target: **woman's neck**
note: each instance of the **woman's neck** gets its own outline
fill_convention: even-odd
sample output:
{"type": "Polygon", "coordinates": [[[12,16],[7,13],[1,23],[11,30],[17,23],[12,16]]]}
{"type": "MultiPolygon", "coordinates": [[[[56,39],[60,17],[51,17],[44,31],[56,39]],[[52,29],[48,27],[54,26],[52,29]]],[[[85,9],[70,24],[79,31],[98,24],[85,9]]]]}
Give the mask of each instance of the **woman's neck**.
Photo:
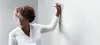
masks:
{"type": "Polygon", "coordinates": [[[29,24],[25,26],[23,26],[20,28],[24,31],[30,31],[30,25],[29,24]]]}
{"type": "Polygon", "coordinates": [[[24,33],[29,37],[30,37],[30,25],[26,25],[28,26],[22,26],[21,28],[24,33]]]}

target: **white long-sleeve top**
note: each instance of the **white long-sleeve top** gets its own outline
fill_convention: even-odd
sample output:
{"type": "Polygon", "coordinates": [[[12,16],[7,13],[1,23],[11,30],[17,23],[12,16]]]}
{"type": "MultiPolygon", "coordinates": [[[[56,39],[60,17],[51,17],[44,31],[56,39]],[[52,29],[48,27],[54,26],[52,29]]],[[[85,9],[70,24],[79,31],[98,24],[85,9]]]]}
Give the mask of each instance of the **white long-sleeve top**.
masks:
{"type": "Polygon", "coordinates": [[[41,45],[41,35],[39,34],[46,32],[48,32],[54,30],[57,24],[59,17],[55,16],[54,18],[49,25],[44,25],[33,23],[35,24],[30,24],[30,37],[25,34],[20,27],[18,27],[11,31],[9,35],[9,45],[41,45]]]}

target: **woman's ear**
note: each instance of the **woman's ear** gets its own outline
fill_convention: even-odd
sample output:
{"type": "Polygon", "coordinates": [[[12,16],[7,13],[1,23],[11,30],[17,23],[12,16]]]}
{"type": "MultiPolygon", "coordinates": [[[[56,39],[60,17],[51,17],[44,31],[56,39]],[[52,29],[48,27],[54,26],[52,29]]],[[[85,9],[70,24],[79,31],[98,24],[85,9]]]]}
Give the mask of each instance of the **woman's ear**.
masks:
{"type": "Polygon", "coordinates": [[[15,17],[17,14],[17,8],[15,8],[14,11],[13,10],[15,17]]]}

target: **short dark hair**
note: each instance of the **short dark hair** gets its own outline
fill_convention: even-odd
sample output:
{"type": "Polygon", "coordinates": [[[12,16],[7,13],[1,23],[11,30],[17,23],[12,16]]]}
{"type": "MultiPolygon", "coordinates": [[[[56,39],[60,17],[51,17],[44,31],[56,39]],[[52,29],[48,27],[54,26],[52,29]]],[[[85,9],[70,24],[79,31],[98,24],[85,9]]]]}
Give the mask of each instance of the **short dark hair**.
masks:
{"type": "Polygon", "coordinates": [[[27,6],[20,7],[15,9],[15,15],[17,15],[19,13],[24,17],[29,20],[30,24],[35,18],[35,13],[34,9],[30,6],[26,5],[27,6]]]}

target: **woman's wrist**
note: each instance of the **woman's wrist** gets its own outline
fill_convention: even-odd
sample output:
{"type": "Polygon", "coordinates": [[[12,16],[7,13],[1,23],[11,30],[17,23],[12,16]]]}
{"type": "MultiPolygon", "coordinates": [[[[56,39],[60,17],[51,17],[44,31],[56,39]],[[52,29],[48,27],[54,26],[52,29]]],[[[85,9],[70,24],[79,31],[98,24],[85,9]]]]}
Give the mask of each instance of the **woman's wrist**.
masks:
{"type": "Polygon", "coordinates": [[[56,16],[59,17],[59,13],[56,13],[56,16]]]}
{"type": "Polygon", "coordinates": [[[57,18],[58,16],[59,18],[60,13],[58,10],[56,13],[57,18]]]}

